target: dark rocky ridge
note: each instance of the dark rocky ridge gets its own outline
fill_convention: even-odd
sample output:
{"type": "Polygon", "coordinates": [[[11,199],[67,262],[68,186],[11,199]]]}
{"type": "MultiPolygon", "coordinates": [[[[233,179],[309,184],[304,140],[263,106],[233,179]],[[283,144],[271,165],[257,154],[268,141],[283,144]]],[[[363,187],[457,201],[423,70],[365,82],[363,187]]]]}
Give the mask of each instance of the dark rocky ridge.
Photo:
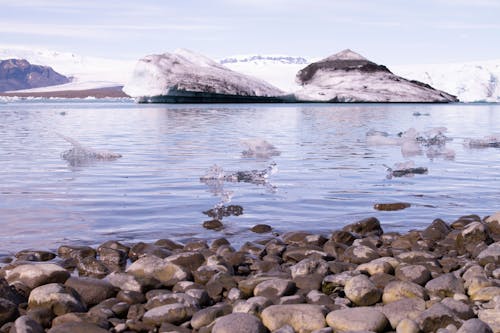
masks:
{"type": "Polygon", "coordinates": [[[51,67],[35,65],[30,64],[27,60],[21,59],[8,59],[0,61],[0,92],[28,89],[64,84],[70,82],[69,78],[61,74],[54,71],[51,67]]]}

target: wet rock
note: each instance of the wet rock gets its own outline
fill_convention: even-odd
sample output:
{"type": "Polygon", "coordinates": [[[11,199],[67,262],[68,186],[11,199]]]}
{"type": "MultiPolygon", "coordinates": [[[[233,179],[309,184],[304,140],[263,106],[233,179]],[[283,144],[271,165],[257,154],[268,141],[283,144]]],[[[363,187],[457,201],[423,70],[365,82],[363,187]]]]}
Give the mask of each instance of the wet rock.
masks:
{"type": "Polygon", "coordinates": [[[407,319],[415,320],[420,314],[422,312],[426,309],[426,305],[424,300],[417,298],[405,298],[385,305],[380,309],[389,321],[393,329],[397,328],[402,320],[407,319]]]}
{"type": "Polygon", "coordinates": [[[84,312],[86,308],[79,296],[74,290],[63,285],[55,283],[51,283],[33,289],[28,300],[28,309],[41,308],[50,308],[55,315],[60,315],[71,312],[84,312]]]}
{"type": "Polygon", "coordinates": [[[4,324],[8,322],[13,321],[18,314],[18,312],[16,304],[6,299],[1,297],[1,294],[0,297],[0,327],[4,324]]]}
{"type": "Polygon", "coordinates": [[[367,263],[380,257],[380,256],[376,251],[369,247],[364,245],[360,245],[356,246],[355,245],[348,247],[345,251],[343,255],[343,260],[356,264],[362,264],[367,263]]]}
{"type": "Polygon", "coordinates": [[[63,259],[76,259],[74,260],[79,261],[82,259],[86,257],[96,257],[97,252],[92,248],[87,246],[77,246],[63,245],[58,248],[58,256],[63,259]]]}
{"type": "Polygon", "coordinates": [[[106,279],[109,283],[115,287],[119,288],[124,291],[128,291],[140,293],[142,294],[143,289],[143,285],[136,279],[136,277],[130,274],[113,272],[108,275],[106,279]]]}
{"type": "Polygon", "coordinates": [[[98,249],[99,258],[107,268],[111,271],[122,271],[125,269],[126,263],[128,256],[128,251],[120,249],[116,249],[108,247],[102,247],[101,245],[98,249]]]}
{"type": "Polygon", "coordinates": [[[350,299],[353,303],[359,306],[367,306],[372,305],[380,301],[382,293],[373,283],[369,278],[364,275],[358,275],[348,280],[345,285],[344,290],[346,297],[350,299]]]}
{"type": "Polygon", "coordinates": [[[213,325],[212,333],[266,333],[267,331],[258,318],[252,315],[243,313],[234,313],[218,318],[214,326],[213,325]]]}
{"type": "Polygon", "coordinates": [[[396,333],[419,333],[420,329],[418,325],[414,320],[408,319],[404,319],[399,322],[399,323],[396,329],[396,333]]]}
{"type": "Polygon", "coordinates": [[[52,252],[44,251],[28,250],[24,250],[19,252],[15,254],[15,256],[17,260],[26,261],[38,261],[36,262],[44,261],[48,261],[54,259],[56,256],[56,254],[52,252]]]}
{"type": "Polygon", "coordinates": [[[383,234],[382,228],[378,219],[374,217],[370,217],[359,221],[355,223],[344,226],[343,231],[351,232],[358,235],[362,236],[375,235],[379,236],[383,234]]]}
{"type": "Polygon", "coordinates": [[[347,331],[364,331],[383,332],[388,325],[388,321],[384,314],[377,310],[369,307],[358,307],[356,308],[352,308],[333,311],[326,316],[326,320],[329,326],[331,327],[336,331],[346,332],[347,331]]]}
{"type": "Polygon", "coordinates": [[[195,329],[199,329],[204,326],[208,326],[218,318],[226,315],[230,314],[232,310],[232,306],[225,304],[218,304],[213,306],[203,309],[195,313],[191,319],[191,326],[195,329]]]}
{"type": "Polygon", "coordinates": [[[69,333],[67,332],[76,333],[105,333],[109,331],[100,327],[94,324],[82,322],[77,323],[73,322],[71,323],[67,323],[56,326],[47,331],[47,333],[69,333]]]}
{"type": "Polygon", "coordinates": [[[160,239],[155,242],[154,241],[154,245],[167,249],[171,251],[182,249],[184,246],[184,245],[178,242],[174,241],[170,239],[160,239]]]}
{"type": "Polygon", "coordinates": [[[440,276],[427,282],[425,288],[430,296],[435,296],[440,298],[451,297],[456,293],[464,294],[464,287],[462,279],[458,278],[452,273],[448,273],[440,276]]]}
{"type": "Polygon", "coordinates": [[[489,232],[486,226],[480,222],[472,222],[465,227],[458,236],[456,240],[456,246],[460,254],[463,254],[467,252],[472,252],[475,247],[479,244],[485,242],[489,240],[489,232]]]}
{"type": "Polygon", "coordinates": [[[46,263],[42,263],[40,264],[32,264],[20,265],[9,271],[7,273],[5,277],[9,284],[19,283],[19,282],[31,289],[33,289],[39,286],[50,283],[64,283],[69,278],[70,274],[64,269],[56,264],[46,263]]]}
{"type": "Polygon", "coordinates": [[[421,265],[401,265],[396,268],[395,275],[396,278],[402,281],[406,281],[415,283],[422,286],[426,284],[431,278],[431,274],[429,270],[425,266],[421,265]]]}
{"type": "Polygon", "coordinates": [[[142,282],[149,285],[153,285],[160,283],[167,287],[175,285],[178,282],[184,280],[188,277],[188,273],[179,266],[152,255],[148,255],[140,258],[127,268],[126,272],[134,276],[142,282]]]}
{"type": "Polygon", "coordinates": [[[323,251],[321,247],[314,246],[298,247],[288,246],[286,250],[283,254],[283,260],[290,262],[298,262],[305,259],[323,259],[328,257],[327,253],[323,251]]]}
{"type": "Polygon", "coordinates": [[[463,229],[468,225],[473,222],[480,222],[481,220],[481,218],[477,215],[467,215],[461,217],[452,223],[451,222],[451,227],[454,229],[462,230],[463,229]]]}
{"type": "Polygon", "coordinates": [[[172,255],[166,258],[165,261],[172,263],[181,267],[188,272],[192,272],[196,270],[205,263],[205,257],[199,252],[187,251],[189,252],[184,252],[172,255]]]}
{"type": "Polygon", "coordinates": [[[256,224],[249,230],[258,234],[264,234],[272,231],[273,229],[270,225],[266,224],[256,224]]]}
{"type": "Polygon", "coordinates": [[[461,323],[460,319],[448,308],[440,303],[436,303],[426,310],[422,312],[416,320],[420,327],[423,332],[436,332],[438,329],[447,327],[450,324],[459,327],[461,323]]]}
{"type": "Polygon", "coordinates": [[[268,307],[262,312],[261,316],[263,324],[271,331],[276,330],[283,326],[288,325],[292,326],[296,332],[309,332],[320,329],[326,326],[324,314],[321,306],[308,304],[293,304],[289,305],[273,305],[268,307]]]}
{"type": "Polygon", "coordinates": [[[44,333],[45,331],[43,327],[36,321],[28,316],[24,315],[16,319],[14,323],[9,332],[10,333],[44,333]]]}
{"type": "Polygon", "coordinates": [[[275,299],[283,296],[287,296],[291,294],[295,291],[295,284],[293,281],[284,279],[270,279],[272,280],[267,280],[260,283],[256,286],[253,292],[255,296],[263,296],[271,299],[275,299]]]}
{"type": "Polygon", "coordinates": [[[135,261],[142,257],[147,256],[154,256],[162,259],[167,257],[171,255],[172,251],[157,245],[140,242],[130,248],[128,255],[131,260],[135,261]]]}
{"type": "Polygon", "coordinates": [[[14,303],[14,304],[18,305],[27,301],[27,297],[26,296],[22,294],[12,286],[9,286],[8,282],[4,279],[0,277],[0,297],[14,303]]]}
{"type": "Polygon", "coordinates": [[[494,240],[495,241],[500,241],[500,212],[496,212],[496,213],[492,215],[485,219],[485,223],[490,232],[491,236],[494,240]]]}
{"type": "Polygon", "coordinates": [[[492,263],[496,265],[500,265],[500,241],[499,241],[488,246],[486,249],[479,253],[477,257],[478,262],[483,266],[487,265],[488,263],[492,263]]]}
{"type": "Polygon", "coordinates": [[[451,230],[450,226],[440,219],[435,219],[422,233],[422,237],[425,239],[429,239],[434,241],[438,241],[444,239],[446,236],[451,230]]]}
{"type": "Polygon", "coordinates": [[[396,203],[379,203],[374,205],[374,209],[376,210],[383,211],[391,211],[402,210],[411,207],[411,204],[402,202],[398,202],[396,203]]]}
{"type": "Polygon", "coordinates": [[[224,226],[222,222],[216,219],[214,219],[212,220],[204,221],[202,225],[205,228],[211,230],[222,230],[224,226]]]}
{"type": "Polygon", "coordinates": [[[77,267],[80,276],[84,276],[96,278],[102,278],[109,274],[110,272],[108,268],[103,262],[91,256],[89,256],[82,259],[78,262],[77,267]]]}
{"type": "MultiPolygon", "coordinates": [[[[101,317],[90,315],[87,313],[80,313],[73,312],[55,317],[52,322],[52,327],[69,323],[87,323],[94,324],[102,328],[107,329],[109,328],[109,323],[107,319],[101,317]]],[[[28,315],[31,316],[31,314],[28,315]]]]}
{"type": "Polygon", "coordinates": [[[192,307],[182,304],[178,303],[174,303],[152,308],[153,309],[149,310],[144,314],[143,319],[144,323],[153,325],[158,326],[165,322],[176,324],[182,323],[190,319],[194,313],[192,307]]]}
{"type": "Polygon", "coordinates": [[[382,299],[385,304],[393,302],[401,299],[408,298],[418,298],[424,300],[428,297],[425,289],[421,286],[417,284],[411,282],[401,281],[393,281],[388,284],[384,289],[382,299]]]}
{"type": "Polygon", "coordinates": [[[492,329],[487,324],[482,321],[478,319],[470,319],[466,321],[462,324],[462,325],[457,331],[456,333],[493,333],[492,329]]]}
{"type": "Polygon", "coordinates": [[[333,232],[330,238],[330,240],[336,243],[342,244],[347,246],[351,246],[352,244],[357,238],[355,235],[350,232],[342,230],[338,230],[333,232]]]}
{"type": "Polygon", "coordinates": [[[311,274],[316,274],[324,276],[328,273],[328,265],[326,261],[321,259],[315,259],[307,258],[302,260],[296,264],[290,267],[290,272],[293,279],[299,276],[303,276],[311,274]]]}
{"type": "Polygon", "coordinates": [[[78,277],[70,277],[65,283],[66,286],[70,287],[76,291],[81,297],[85,304],[89,307],[97,304],[107,299],[115,296],[117,292],[117,288],[107,281],[99,279],[92,278],[78,277]]]}

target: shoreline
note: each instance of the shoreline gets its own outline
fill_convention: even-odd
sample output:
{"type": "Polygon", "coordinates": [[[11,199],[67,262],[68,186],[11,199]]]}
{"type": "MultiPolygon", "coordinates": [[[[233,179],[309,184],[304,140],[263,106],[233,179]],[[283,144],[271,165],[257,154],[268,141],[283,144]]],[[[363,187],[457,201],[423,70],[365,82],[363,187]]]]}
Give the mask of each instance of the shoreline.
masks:
{"type": "MultiPolygon", "coordinates": [[[[468,332],[500,332],[500,212],[481,219],[477,214],[464,216],[449,224],[439,219],[434,220],[427,228],[404,233],[384,232],[379,220],[372,217],[348,225],[327,235],[293,231],[272,237],[263,232],[261,240],[245,243],[237,250],[224,237],[183,243],[161,238],[153,243],[124,244],[111,240],[95,247],[74,244],[60,246],[56,252],[29,250],[17,252],[11,263],[0,263],[0,332],[14,332],[31,327],[33,332],[68,332],[78,327],[88,332],[323,332],[357,331],[384,332],[468,332]]],[[[270,232],[265,225],[255,226],[256,231],[270,232]]]]}

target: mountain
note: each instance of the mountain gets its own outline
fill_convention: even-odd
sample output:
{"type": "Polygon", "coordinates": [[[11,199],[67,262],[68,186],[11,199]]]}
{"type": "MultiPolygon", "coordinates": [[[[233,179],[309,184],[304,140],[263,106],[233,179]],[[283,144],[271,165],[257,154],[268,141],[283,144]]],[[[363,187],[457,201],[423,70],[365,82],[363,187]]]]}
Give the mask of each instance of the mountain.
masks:
{"type": "Polygon", "coordinates": [[[324,59],[310,64],[297,73],[297,80],[303,88],[293,93],[298,101],[322,102],[453,102],[458,101],[455,97],[444,92],[437,90],[426,84],[416,81],[411,81],[395,75],[385,66],[377,64],[352,51],[347,49],[324,59]]]}
{"type": "Polygon", "coordinates": [[[394,72],[404,77],[421,81],[431,85],[436,88],[443,90],[455,95],[463,102],[500,102],[500,59],[498,60],[463,63],[440,64],[428,65],[417,65],[397,66],[393,67],[394,72]]]}
{"type": "Polygon", "coordinates": [[[58,85],[70,82],[69,78],[56,72],[50,67],[30,64],[29,62],[23,59],[9,59],[0,61],[0,92],[17,90],[34,88],[58,85]]]}
{"type": "Polygon", "coordinates": [[[220,64],[206,57],[184,49],[180,49],[172,53],[166,53],[159,55],[149,55],[139,60],[135,68],[131,80],[123,87],[124,92],[142,102],[250,102],[277,101],[276,97],[285,94],[280,90],[259,79],[235,72],[220,64]]]}

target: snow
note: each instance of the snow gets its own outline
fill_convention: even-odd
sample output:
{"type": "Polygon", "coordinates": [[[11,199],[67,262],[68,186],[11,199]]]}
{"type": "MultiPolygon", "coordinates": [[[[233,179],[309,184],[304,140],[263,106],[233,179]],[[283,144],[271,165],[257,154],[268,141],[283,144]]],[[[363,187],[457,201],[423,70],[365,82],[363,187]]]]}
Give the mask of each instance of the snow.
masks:
{"type": "Polygon", "coordinates": [[[102,81],[81,81],[77,80],[66,84],[37,88],[21,90],[12,91],[11,93],[40,93],[45,92],[68,91],[75,91],[106,88],[112,87],[116,87],[120,84],[116,82],[102,81]]]}
{"type": "Polygon", "coordinates": [[[418,65],[396,66],[392,68],[393,72],[404,77],[420,81],[429,84],[437,89],[443,90],[457,96],[461,102],[500,102],[500,60],[496,60],[461,63],[418,65]]]}
{"type": "Polygon", "coordinates": [[[227,95],[250,96],[262,96],[269,97],[283,95],[282,91],[259,79],[235,72],[216,62],[202,55],[183,49],[179,49],[172,53],[167,53],[159,55],[149,55],[138,61],[131,78],[124,88],[124,92],[133,97],[148,97],[174,95],[179,91],[192,92],[204,92],[227,95]]]}

